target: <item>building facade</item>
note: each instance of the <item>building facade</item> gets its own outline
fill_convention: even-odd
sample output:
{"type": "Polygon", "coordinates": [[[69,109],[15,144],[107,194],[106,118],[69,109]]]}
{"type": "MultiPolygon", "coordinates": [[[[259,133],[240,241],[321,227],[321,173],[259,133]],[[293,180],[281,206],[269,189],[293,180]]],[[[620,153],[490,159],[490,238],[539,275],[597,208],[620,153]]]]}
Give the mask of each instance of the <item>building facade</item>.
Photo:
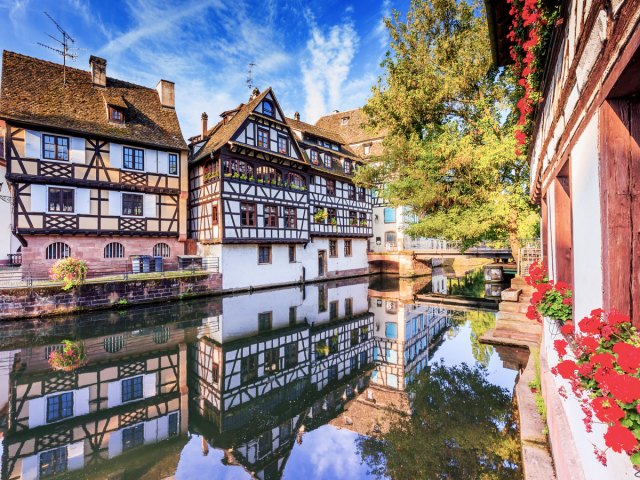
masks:
{"type": "Polygon", "coordinates": [[[87,260],[90,268],[126,263],[130,255],[151,255],[170,257],[183,254],[186,229],[187,151],[175,111],[174,84],[162,79],[154,90],[106,76],[106,60],[91,56],[89,71],[71,68],[11,52],[5,51],[3,55],[2,82],[0,93],[0,118],[6,122],[5,146],[6,180],[12,196],[12,232],[20,242],[23,268],[47,270],[56,259],[72,256],[87,260]]]}
{"type": "Polygon", "coordinates": [[[254,91],[248,103],[222,113],[222,120],[212,128],[208,128],[208,117],[203,113],[201,135],[190,138],[189,185],[189,234],[194,254],[219,257],[224,289],[286,284],[335,277],[367,274],[366,239],[370,234],[370,191],[358,190],[350,179],[359,160],[336,135],[326,131],[324,137],[310,134],[311,125],[285,118],[272,89],[262,92],[254,91]]]}

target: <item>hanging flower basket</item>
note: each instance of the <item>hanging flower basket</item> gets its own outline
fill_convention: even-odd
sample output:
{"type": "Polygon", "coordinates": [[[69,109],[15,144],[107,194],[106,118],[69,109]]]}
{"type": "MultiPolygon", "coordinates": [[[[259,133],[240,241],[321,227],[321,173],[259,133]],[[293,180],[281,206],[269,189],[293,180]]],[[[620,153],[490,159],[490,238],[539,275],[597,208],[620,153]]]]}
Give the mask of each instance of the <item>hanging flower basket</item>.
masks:
{"type": "Polygon", "coordinates": [[[86,354],[84,346],[84,343],[67,340],[63,340],[63,349],[52,351],[48,360],[49,364],[54,371],[63,371],[68,372],[73,371],[87,363],[86,354]]]}

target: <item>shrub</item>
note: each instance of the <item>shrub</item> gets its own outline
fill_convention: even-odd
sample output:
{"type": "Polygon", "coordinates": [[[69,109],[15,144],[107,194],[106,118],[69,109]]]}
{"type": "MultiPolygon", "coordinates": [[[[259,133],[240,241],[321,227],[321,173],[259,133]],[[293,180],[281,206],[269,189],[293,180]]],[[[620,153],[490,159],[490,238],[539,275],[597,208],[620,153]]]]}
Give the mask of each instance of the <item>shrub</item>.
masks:
{"type": "Polygon", "coordinates": [[[48,360],[49,364],[53,370],[62,371],[73,371],[86,363],[86,354],[84,344],[80,342],[76,342],[69,340],[63,340],[63,346],[62,350],[55,350],[51,352],[48,360]]]}
{"type": "Polygon", "coordinates": [[[87,262],[73,257],[67,257],[67,258],[56,261],[50,270],[49,274],[51,279],[55,281],[62,281],[64,284],[62,288],[66,291],[78,286],[85,280],[88,270],[87,262]]]}

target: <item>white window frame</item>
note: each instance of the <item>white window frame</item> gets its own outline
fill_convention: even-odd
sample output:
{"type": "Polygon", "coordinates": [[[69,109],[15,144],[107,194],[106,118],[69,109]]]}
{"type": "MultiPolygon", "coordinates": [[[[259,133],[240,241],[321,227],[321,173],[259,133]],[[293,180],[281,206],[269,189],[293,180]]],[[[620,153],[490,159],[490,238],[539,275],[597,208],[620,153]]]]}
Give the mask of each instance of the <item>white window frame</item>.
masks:
{"type": "Polygon", "coordinates": [[[121,198],[120,199],[121,206],[120,204],[120,216],[124,218],[135,218],[142,219],[146,218],[144,210],[144,193],[141,193],[124,191],[120,193],[121,198]],[[124,214],[124,197],[123,199],[124,194],[141,196],[143,200],[142,205],[142,215],[134,215],[124,214]]]}
{"type": "Polygon", "coordinates": [[[46,185],[47,198],[46,199],[46,213],[50,214],[61,215],[77,215],[77,196],[76,187],[65,186],[51,185],[46,185]],[[71,212],[65,212],[53,211],[49,210],[50,203],[49,200],[49,190],[52,188],[60,188],[64,189],[73,190],[74,202],[74,210],[71,212]]]}
{"type": "Polygon", "coordinates": [[[141,173],[147,173],[146,155],[146,150],[145,148],[130,146],[132,145],[120,145],[121,149],[121,164],[120,169],[122,170],[141,173]],[[125,150],[127,148],[135,150],[140,150],[143,154],[143,168],[139,169],[127,168],[124,163],[125,159],[125,150]]]}
{"type": "Polygon", "coordinates": [[[167,152],[167,175],[170,176],[174,177],[178,177],[180,173],[180,154],[171,152],[167,152]],[[177,159],[176,164],[176,173],[170,173],[170,157],[171,155],[175,155],[177,159]]]}

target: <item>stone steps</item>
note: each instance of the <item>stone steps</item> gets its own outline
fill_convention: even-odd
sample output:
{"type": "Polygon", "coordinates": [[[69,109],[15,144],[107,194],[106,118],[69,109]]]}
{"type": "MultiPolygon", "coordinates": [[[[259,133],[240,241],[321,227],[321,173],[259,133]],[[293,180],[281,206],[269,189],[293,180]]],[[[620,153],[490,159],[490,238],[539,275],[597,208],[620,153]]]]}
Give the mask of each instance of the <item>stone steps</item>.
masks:
{"type": "Polygon", "coordinates": [[[502,301],[499,305],[499,311],[501,312],[522,313],[526,313],[529,305],[529,303],[515,302],[502,301]]]}

